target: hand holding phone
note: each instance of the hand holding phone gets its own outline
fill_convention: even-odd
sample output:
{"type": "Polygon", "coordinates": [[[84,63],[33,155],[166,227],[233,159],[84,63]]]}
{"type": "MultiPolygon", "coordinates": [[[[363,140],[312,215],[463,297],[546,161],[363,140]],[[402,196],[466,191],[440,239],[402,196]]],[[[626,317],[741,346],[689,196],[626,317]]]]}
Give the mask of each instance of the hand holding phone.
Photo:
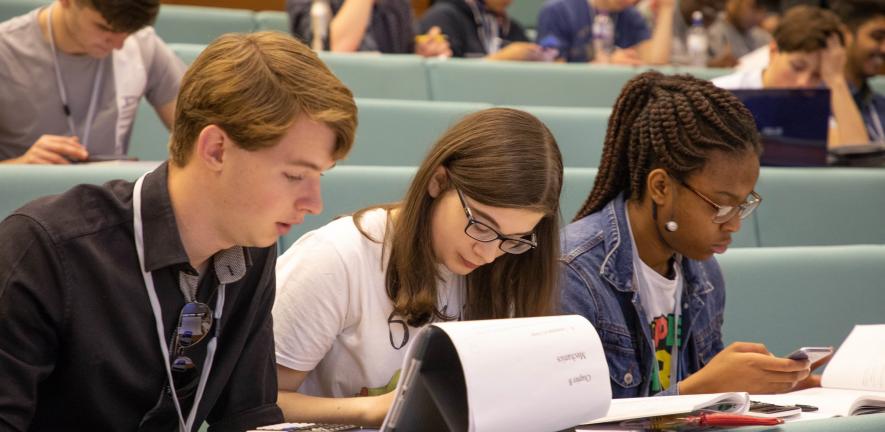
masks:
{"type": "Polygon", "coordinates": [[[832,354],[834,349],[831,347],[802,347],[785,356],[787,358],[797,360],[807,360],[812,364],[814,364],[820,360],[832,354]]]}

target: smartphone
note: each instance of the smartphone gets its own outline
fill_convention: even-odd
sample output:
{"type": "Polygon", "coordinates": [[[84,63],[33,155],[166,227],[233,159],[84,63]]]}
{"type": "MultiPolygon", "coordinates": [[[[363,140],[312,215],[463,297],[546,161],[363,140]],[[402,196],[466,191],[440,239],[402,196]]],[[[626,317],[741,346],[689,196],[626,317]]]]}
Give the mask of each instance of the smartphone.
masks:
{"type": "Polygon", "coordinates": [[[751,401],[750,408],[746,414],[754,417],[771,418],[780,418],[793,416],[801,414],[802,410],[801,407],[795,406],[773,404],[755,401],[751,401]]]}
{"type": "Polygon", "coordinates": [[[812,364],[825,357],[833,353],[833,347],[802,347],[787,355],[786,358],[797,360],[809,360],[812,364]]]}

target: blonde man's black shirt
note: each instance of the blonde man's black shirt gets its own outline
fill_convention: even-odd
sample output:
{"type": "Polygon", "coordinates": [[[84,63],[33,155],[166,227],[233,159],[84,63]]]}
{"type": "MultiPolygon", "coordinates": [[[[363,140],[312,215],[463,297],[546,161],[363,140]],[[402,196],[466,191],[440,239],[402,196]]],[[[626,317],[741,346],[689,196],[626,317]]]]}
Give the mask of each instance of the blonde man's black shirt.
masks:
{"type": "MultiPolygon", "coordinates": [[[[102,186],[80,185],[58,196],[39,199],[13,213],[0,224],[0,370],[0,430],[176,430],[178,420],[170,394],[154,317],[139,266],[133,237],[132,182],[112,181],[102,186]]],[[[194,430],[205,420],[211,424],[211,430],[242,430],[283,420],[275,401],[277,392],[271,314],[275,288],[274,271],[276,256],[274,247],[236,250],[246,266],[242,276],[227,285],[216,356],[196,418],[194,430]]],[[[142,199],[146,269],[152,272],[165,328],[170,343],[185,299],[179,287],[180,273],[195,274],[181,242],[167,188],[168,166],[164,164],[145,178],[142,199]]],[[[186,419],[206,354],[209,337],[185,352],[197,364],[196,372],[176,377],[176,386],[186,419]]],[[[215,309],[219,277],[211,264],[199,281],[196,299],[215,309]]],[[[219,322],[215,322],[209,334],[214,334],[219,322]]]]}

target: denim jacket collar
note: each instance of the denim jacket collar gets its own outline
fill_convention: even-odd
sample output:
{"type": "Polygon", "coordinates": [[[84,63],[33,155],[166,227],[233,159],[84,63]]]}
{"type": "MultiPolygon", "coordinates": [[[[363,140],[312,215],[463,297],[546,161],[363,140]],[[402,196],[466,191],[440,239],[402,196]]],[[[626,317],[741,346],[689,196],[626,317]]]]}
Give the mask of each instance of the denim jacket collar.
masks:
{"type": "MultiPolygon", "coordinates": [[[[631,235],[627,219],[626,208],[627,201],[624,193],[621,193],[601,210],[602,217],[599,221],[606,226],[601,227],[604,244],[604,256],[599,271],[601,277],[609,281],[616,290],[624,292],[634,292],[638,289],[633,285],[633,253],[630,239],[631,235]]],[[[704,305],[703,296],[710,293],[714,288],[705,275],[703,268],[699,266],[692,260],[683,260],[683,275],[685,279],[685,292],[683,296],[684,300],[692,299],[690,305],[704,305]]]]}

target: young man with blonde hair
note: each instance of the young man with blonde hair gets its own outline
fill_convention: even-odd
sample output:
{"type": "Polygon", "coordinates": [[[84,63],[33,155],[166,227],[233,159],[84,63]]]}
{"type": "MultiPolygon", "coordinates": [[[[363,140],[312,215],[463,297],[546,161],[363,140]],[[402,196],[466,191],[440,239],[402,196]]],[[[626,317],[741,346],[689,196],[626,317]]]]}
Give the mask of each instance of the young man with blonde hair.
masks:
{"type": "Polygon", "coordinates": [[[141,98],[146,96],[167,128],[171,127],[179,84],[186,67],[163,42],[150,26],[159,11],[160,0],[56,0],[51,4],[0,24],[0,96],[0,163],[63,164],[98,156],[119,157],[127,152],[134,119],[141,98]]]}
{"type": "Polygon", "coordinates": [[[62,430],[73,426],[87,430],[165,430],[194,431],[206,420],[212,431],[240,431],[283,420],[276,402],[277,389],[271,311],[275,290],[276,239],[308,215],[321,212],[320,175],[347,154],[352,145],[357,119],[353,95],[306,46],[279,32],[222,36],[207,47],[184,76],[176,108],[170,160],[135,182],[113,181],[101,186],[78,186],[60,195],[33,201],[0,223],[0,242],[17,246],[0,249],[0,428],[7,430],[62,430]]]}

